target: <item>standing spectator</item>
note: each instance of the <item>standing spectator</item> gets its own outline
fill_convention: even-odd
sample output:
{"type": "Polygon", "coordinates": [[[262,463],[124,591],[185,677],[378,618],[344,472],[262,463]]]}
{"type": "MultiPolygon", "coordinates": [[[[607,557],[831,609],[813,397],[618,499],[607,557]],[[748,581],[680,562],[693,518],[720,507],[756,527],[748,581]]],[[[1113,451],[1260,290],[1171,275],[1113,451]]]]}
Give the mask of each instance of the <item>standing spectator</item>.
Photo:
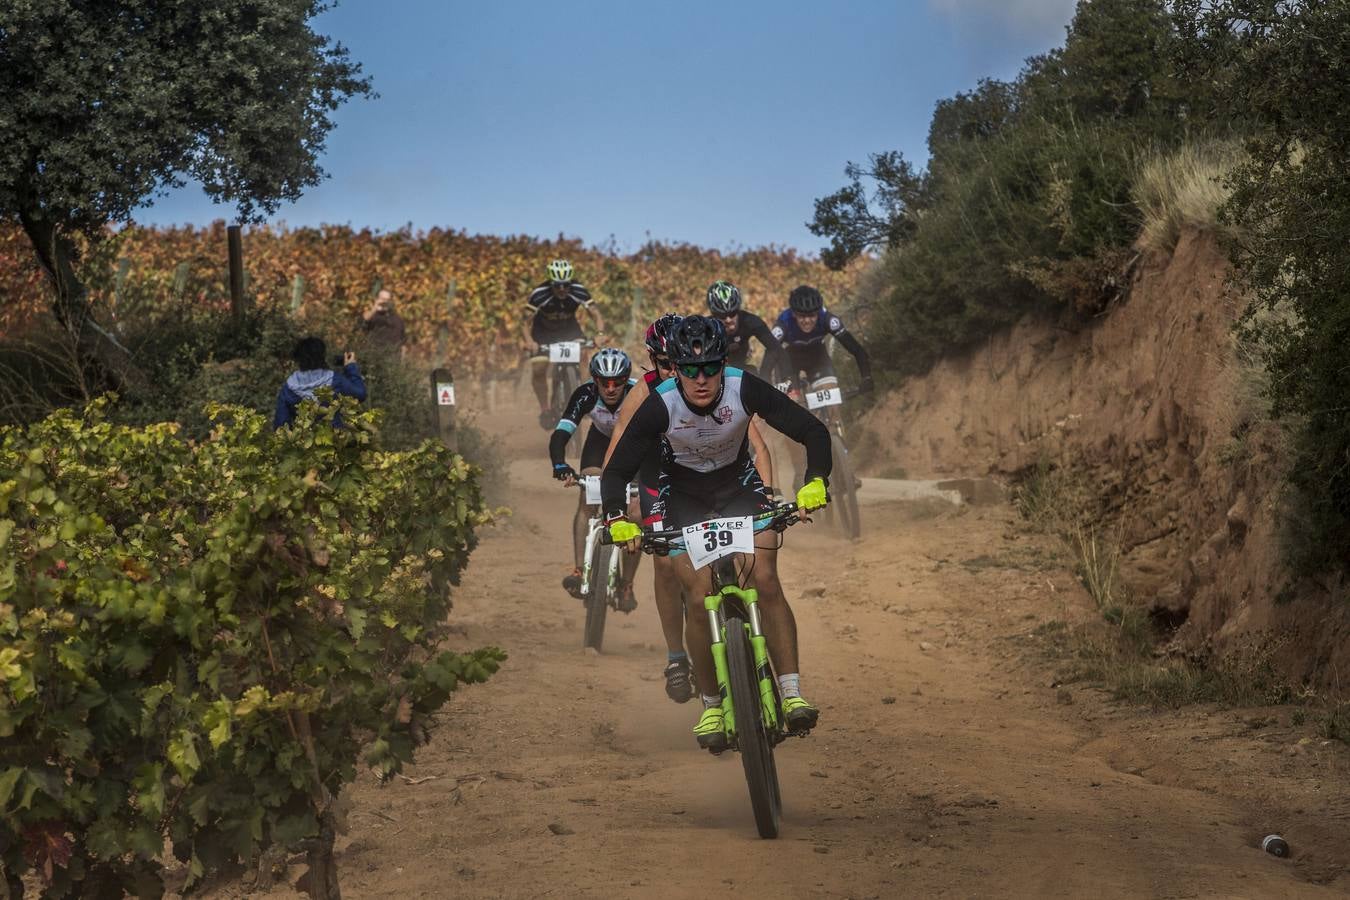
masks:
{"type": "Polygon", "coordinates": [[[366,334],[368,343],[372,348],[386,350],[392,353],[397,352],[401,357],[405,351],[406,330],[404,321],[395,311],[390,291],[382,289],[378,293],[372,307],[363,314],[363,328],[366,334]]]}
{"type": "Polygon", "coordinates": [[[344,354],[342,372],[335,372],[326,365],[326,345],[319,337],[306,337],[298,342],[292,354],[298,369],[290,375],[279,392],[273,423],[275,429],[294,422],[297,408],[302,401],[315,399],[315,392],[322,388],[331,388],[335,394],[355,397],[359,402],[366,399],[366,387],[357,365],[355,353],[348,351],[344,354]]]}

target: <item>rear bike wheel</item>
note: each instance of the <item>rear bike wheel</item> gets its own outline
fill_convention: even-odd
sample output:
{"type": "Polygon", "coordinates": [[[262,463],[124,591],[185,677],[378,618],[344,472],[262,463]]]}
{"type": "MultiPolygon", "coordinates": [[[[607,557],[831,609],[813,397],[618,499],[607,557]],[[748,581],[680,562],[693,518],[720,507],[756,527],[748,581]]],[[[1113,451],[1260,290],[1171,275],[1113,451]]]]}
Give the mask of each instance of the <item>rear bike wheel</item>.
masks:
{"type": "Polygon", "coordinates": [[[773,744],[764,722],[758,680],[746,625],[739,617],[730,616],[726,619],[725,632],[728,679],[735,719],[736,734],[758,832],[761,837],[772,839],[778,836],[781,811],[781,796],[773,751],[773,744]]]}
{"type": "Polygon", "coordinates": [[[614,557],[620,551],[617,547],[597,542],[593,554],[586,600],[586,616],[584,630],[583,646],[600,652],[602,648],[605,624],[610,598],[610,571],[614,557]]]}
{"type": "Polygon", "coordinates": [[[854,474],[847,450],[842,441],[836,434],[831,436],[833,464],[831,482],[834,487],[833,494],[834,505],[838,507],[838,520],[840,530],[843,536],[851,540],[857,540],[861,534],[861,523],[854,474]]]}

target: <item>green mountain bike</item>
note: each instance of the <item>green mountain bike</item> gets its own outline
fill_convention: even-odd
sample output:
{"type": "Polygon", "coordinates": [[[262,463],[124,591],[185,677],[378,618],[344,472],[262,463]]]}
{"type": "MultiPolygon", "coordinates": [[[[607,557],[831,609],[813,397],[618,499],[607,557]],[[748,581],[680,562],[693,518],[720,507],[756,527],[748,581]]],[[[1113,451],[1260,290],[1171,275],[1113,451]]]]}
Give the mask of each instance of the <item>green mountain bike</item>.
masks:
{"type": "Polygon", "coordinates": [[[802,520],[794,503],[788,503],[756,516],[712,520],[682,529],[643,531],[643,551],[657,553],[688,552],[696,569],[711,565],[713,590],[703,601],[714,639],[711,647],[721,696],[729,747],[740,753],[758,833],[763,838],[777,838],[781,811],[781,795],[773,748],[789,736],[781,712],[781,697],[760,620],[757,591],[747,585],[753,564],[754,534],[763,530],[781,531],[802,520]],[[737,564],[749,553],[750,564],[737,564]]]}

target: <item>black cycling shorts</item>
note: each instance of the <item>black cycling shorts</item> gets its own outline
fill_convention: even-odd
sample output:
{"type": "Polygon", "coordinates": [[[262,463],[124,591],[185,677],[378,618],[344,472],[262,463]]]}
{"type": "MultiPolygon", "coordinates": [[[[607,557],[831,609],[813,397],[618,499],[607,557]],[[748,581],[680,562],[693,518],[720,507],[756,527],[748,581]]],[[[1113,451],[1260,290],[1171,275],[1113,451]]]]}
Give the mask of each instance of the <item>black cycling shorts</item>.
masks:
{"type": "Polygon", "coordinates": [[[805,371],[808,384],[821,378],[836,376],[831,358],[825,347],[824,341],[807,347],[789,347],[787,353],[790,375],[795,379],[799,372],[805,371]]]}
{"type": "Polygon", "coordinates": [[[750,516],[773,510],[773,502],[768,495],[752,460],[747,459],[739,474],[730,476],[717,486],[709,488],[706,484],[700,485],[696,493],[681,491],[678,483],[674,483],[663,473],[663,486],[654,511],[662,519],[662,529],[681,528],[714,518],[750,516]]]}
{"type": "Polygon", "coordinates": [[[538,344],[545,345],[559,342],[584,340],[585,336],[578,321],[574,318],[555,325],[546,323],[537,317],[533,321],[531,327],[531,339],[538,344]]]}
{"type": "Polygon", "coordinates": [[[651,486],[639,479],[637,484],[642,525],[654,525],[660,518],[657,509],[660,498],[660,486],[651,486]]]}
{"type": "Polygon", "coordinates": [[[610,437],[599,432],[593,423],[589,428],[583,443],[579,465],[581,470],[592,468],[601,469],[604,464],[604,458],[610,442],[610,437]]]}

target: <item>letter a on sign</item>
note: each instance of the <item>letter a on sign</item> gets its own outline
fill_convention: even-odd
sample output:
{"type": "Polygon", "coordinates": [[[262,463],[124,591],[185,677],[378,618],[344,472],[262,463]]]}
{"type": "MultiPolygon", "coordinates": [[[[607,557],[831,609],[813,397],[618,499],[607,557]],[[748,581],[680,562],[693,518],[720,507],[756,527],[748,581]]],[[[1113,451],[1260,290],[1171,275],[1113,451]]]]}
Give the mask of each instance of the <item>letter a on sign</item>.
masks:
{"type": "Polygon", "coordinates": [[[438,405],[443,406],[455,406],[455,395],[453,383],[438,383],[437,390],[438,405]]]}

